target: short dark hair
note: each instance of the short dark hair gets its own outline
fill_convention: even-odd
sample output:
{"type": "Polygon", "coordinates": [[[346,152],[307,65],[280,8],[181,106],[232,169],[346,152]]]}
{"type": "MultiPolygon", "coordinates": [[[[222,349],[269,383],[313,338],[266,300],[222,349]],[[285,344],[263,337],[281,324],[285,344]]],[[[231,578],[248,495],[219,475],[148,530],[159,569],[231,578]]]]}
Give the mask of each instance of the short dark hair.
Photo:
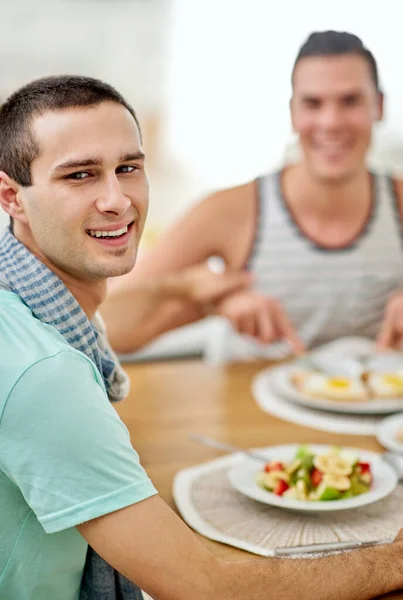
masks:
{"type": "Polygon", "coordinates": [[[297,64],[304,58],[320,56],[331,56],[347,54],[354,54],[363,57],[367,62],[370,69],[371,76],[376,87],[377,91],[381,93],[377,64],[373,55],[364,45],[361,39],[352,33],[329,30],[330,31],[315,32],[311,33],[300,49],[296,58],[292,72],[292,83],[294,79],[294,75],[297,64]]]}
{"type": "Polygon", "coordinates": [[[47,111],[55,111],[64,109],[95,106],[108,101],[116,102],[124,106],[134,118],[141,136],[140,125],[133,109],[113,87],[99,80],[90,77],[65,75],[47,77],[36,80],[19,89],[8,98],[0,108],[0,169],[22,186],[32,186],[31,171],[31,164],[41,150],[30,129],[33,118],[47,111]]]}

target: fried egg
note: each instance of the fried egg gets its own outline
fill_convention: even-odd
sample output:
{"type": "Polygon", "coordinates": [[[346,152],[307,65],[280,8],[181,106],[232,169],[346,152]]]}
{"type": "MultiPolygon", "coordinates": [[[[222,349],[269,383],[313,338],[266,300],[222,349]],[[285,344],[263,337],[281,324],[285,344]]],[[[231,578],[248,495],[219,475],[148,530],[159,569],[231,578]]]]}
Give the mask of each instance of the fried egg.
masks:
{"type": "Polygon", "coordinates": [[[368,374],[368,386],[372,395],[380,397],[390,397],[403,396],[403,372],[397,371],[393,373],[377,373],[373,372],[368,374]]]}
{"type": "Polygon", "coordinates": [[[331,377],[320,373],[312,372],[307,372],[303,373],[299,372],[294,375],[293,379],[294,385],[298,388],[300,392],[310,396],[334,400],[355,401],[366,401],[368,398],[368,393],[362,380],[344,377],[331,377]]]}

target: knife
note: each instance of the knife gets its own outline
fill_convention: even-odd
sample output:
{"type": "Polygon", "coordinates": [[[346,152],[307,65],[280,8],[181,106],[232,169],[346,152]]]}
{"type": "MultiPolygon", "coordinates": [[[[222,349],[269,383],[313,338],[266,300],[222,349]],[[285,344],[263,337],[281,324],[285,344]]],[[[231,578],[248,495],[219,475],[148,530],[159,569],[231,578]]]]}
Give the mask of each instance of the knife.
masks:
{"type": "Polygon", "coordinates": [[[383,539],[381,540],[375,540],[364,542],[355,540],[349,541],[345,541],[313,544],[290,547],[275,548],[272,552],[272,556],[282,556],[302,554],[318,553],[356,549],[391,543],[391,540],[383,539]]]}

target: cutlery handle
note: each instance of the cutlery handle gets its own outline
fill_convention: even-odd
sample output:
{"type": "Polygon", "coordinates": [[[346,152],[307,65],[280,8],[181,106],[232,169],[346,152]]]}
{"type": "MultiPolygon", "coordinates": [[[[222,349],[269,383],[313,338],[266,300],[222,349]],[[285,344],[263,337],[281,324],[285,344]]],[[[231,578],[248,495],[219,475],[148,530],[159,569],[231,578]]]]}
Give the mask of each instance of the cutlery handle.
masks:
{"type": "Polygon", "coordinates": [[[390,540],[375,540],[367,542],[355,541],[334,542],[313,544],[311,545],[277,548],[273,551],[275,556],[283,556],[299,554],[316,553],[328,552],[369,547],[386,543],[390,543],[390,540]]]}
{"type": "Polygon", "coordinates": [[[193,434],[189,436],[193,440],[200,443],[217,449],[224,450],[232,452],[242,453],[249,457],[262,462],[267,463],[269,459],[263,456],[226,443],[218,441],[208,437],[197,434],[193,434]]]}

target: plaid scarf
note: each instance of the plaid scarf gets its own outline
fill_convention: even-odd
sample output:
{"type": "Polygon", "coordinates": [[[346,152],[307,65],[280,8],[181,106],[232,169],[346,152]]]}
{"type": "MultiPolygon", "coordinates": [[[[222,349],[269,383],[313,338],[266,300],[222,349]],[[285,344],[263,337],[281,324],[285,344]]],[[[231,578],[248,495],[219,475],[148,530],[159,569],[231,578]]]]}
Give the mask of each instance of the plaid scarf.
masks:
{"type": "Polygon", "coordinates": [[[91,323],[74,297],[59,278],[21,243],[14,236],[8,227],[0,241],[0,280],[2,287],[16,293],[30,309],[35,316],[44,323],[54,326],[65,339],[69,345],[82,352],[94,362],[103,378],[110,401],[117,401],[123,399],[129,391],[129,383],[126,375],[121,367],[117,358],[108,344],[101,318],[97,314],[91,323]]]}
{"type": "MultiPolygon", "coordinates": [[[[16,293],[40,321],[56,328],[69,345],[80,351],[93,361],[103,378],[110,402],[123,399],[129,391],[129,381],[108,343],[101,318],[97,315],[91,323],[74,297],[59,278],[21,243],[14,236],[8,227],[0,240],[0,289],[5,289],[16,293]]],[[[80,592],[80,600],[141,600],[143,596],[137,587],[107,564],[93,549],[89,546],[80,592]]]]}

